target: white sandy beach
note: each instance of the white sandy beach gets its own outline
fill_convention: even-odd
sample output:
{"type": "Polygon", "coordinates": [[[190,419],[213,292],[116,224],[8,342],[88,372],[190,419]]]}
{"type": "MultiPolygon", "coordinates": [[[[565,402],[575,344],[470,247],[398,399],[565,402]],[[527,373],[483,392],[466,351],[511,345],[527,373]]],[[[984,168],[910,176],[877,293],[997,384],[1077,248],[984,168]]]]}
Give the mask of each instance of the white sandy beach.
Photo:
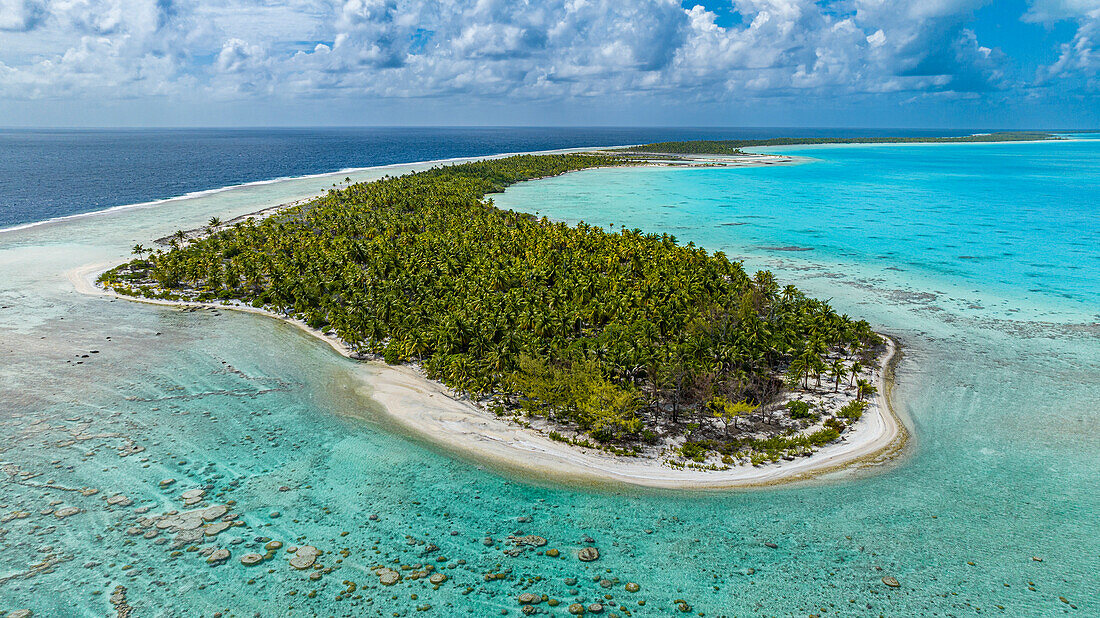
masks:
{"type": "MultiPolygon", "coordinates": [[[[886,337],[889,350],[874,372],[878,394],[861,419],[838,442],[820,449],[811,456],[757,466],[736,466],[726,470],[673,469],[658,458],[616,456],[600,451],[555,442],[545,435],[504,420],[466,399],[454,397],[444,385],[428,379],[412,366],[392,366],[376,361],[363,361],[363,390],[392,421],[413,434],[448,450],[487,464],[540,479],[591,484],[618,484],[667,489],[716,489],[763,486],[806,480],[827,472],[878,465],[900,452],[908,434],[889,402],[891,366],[897,352],[896,342],[886,337]]],[[[245,305],[168,301],[120,296],[95,285],[96,277],[115,264],[90,264],[68,271],[67,276],[78,292],[158,305],[230,309],[275,318],[294,325],[331,346],[337,353],[352,358],[352,351],[345,343],[297,320],[245,305]]]]}

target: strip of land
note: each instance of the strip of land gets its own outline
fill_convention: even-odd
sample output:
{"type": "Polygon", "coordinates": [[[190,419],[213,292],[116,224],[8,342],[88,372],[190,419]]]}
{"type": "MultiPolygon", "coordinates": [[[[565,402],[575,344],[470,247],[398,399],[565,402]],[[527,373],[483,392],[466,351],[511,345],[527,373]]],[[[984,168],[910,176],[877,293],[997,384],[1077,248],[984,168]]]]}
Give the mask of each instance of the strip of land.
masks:
{"type": "MultiPolygon", "coordinates": [[[[169,250],[134,248],[138,258],[99,276],[108,294],[160,304],[237,309],[288,321],[322,339],[344,355],[369,362],[365,387],[393,421],[434,443],[516,471],[555,478],[673,488],[735,487],[795,480],[896,450],[905,433],[888,406],[889,366],[897,345],[790,286],[781,289],[769,272],[747,276],[740,264],[664,235],[567,225],[495,208],[483,197],[513,184],[582,169],[638,165],[740,166],[790,162],[790,158],[765,155],[678,157],[603,154],[523,156],[451,166],[335,189],[313,201],[284,205],[161,240],[169,250]]],[[[71,275],[81,292],[97,291],[82,270],[71,275]]]]}
{"type": "MultiPolygon", "coordinates": [[[[617,153],[614,155],[629,160],[633,166],[656,167],[716,167],[731,168],[754,167],[791,164],[797,162],[799,158],[785,155],[749,153],[681,156],[661,155],[627,156],[617,153]]],[[[305,198],[271,206],[267,206],[225,221],[220,220],[198,227],[183,230],[155,239],[154,243],[161,246],[170,246],[174,243],[181,244],[200,239],[216,232],[250,220],[257,222],[288,209],[309,203],[314,198],[305,198]]],[[[604,150],[578,151],[569,150],[568,152],[583,152],[600,153],[604,150]]],[[[544,178],[534,178],[525,182],[534,182],[544,178]]]]}
{"type": "Polygon", "coordinates": [[[746,154],[741,149],[752,147],[765,147],[844,144],[912,144],[935,143],[987,143],[1002,142],[1043,141],[1059,139],[1056,135],[1045,132],[996,132],[952,137],[799,137],[760,139],[722,140],[672,141],[624,147],[613,150],[617,152],[637,154],[642,153],[662,155],[699,155],[703,154],[732,155],[746,154]]]}

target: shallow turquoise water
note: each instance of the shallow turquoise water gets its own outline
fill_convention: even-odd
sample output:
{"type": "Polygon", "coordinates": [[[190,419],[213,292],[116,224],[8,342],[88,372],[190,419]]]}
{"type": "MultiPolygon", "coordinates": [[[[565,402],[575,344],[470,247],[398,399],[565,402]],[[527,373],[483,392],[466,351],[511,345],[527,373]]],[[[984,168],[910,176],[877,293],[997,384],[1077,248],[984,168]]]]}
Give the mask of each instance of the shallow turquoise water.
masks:
{"type": "Polygon", "coordinates": [[[789,150],[813,159],[801,165],[750,169],[598,170],[512,187],[496,203],[559,218],[661,230],[766,268],[902,339],[906,347],[895,398],[914,429],[914,445],[906,459],[874,475],[835,478],[784,489],[690,495],[569,488],[511,478],[392,433],[373,413],[359,386],[364,369],[296,330],[272,320],[227,312],[187,312],[78,295],[63,274],[76,265],[124,258],[130,246],[217,215],[224,217],[322,189],[330,180],[293,181],[220,193],[191,201],[76,220],[0,235],[0,460],[5,465],[0,517],[22,510],[30,515],[0,523],[0,612],[27,606],[40,615],[103,615],[113,611],[107,597],[121,583],[139,615],[415,615],[471,615],[518,614],[518,592],[544,593],[564,603],[541,611],[561,616],[573,601],[623,604],[634,616],[666,616],[681,597],[705,615],[1048,615],[1100,613],[1095,574],[1100,570],[1100,414],[1100,249],[1096,247],[1100,141],[1051,144],[849,147],[789,150]],[[209,542],[234,552],[227,564],[213,568],[195,551],[173,556],[168,543],[128,534],[142,505],[157,513],[180,507],[179,494],[203,485],[212,501],[231,500],[244,523],[209,542]],[[329,572],[316,582],[286,564],[286,553],[248,569],[237,558],[261,546],[260,537],[316,545],[329,572]],[[436,589],[421,579],[383,588],[370,566],[435,563],[450,579],[436,589]],[[507,534],[543,535],[564,557],[505,554],[507,534]],[[573,556],[588,536],[601,551],[601,559],[584,565],[573,556]],[[83,511],[63,519],[42,512],[71,505],[83,511]],[[112,507],[103,499],[121,491],[134,503],[112,507]],[[336,598],[354,580],[361,598],[336,598]],[[898,590],[882,585],[884,574],[901,580],[898,590]],[[58,487],[100,489],[88,497],[58,487]],[[485,573],[503,571],[505,579],[485,582],[485,573]],[[639,582],[641,592],[624,592],[626,581],[639,582]],[[621,580],[607,590],[592,579],[621,580]],[[145,451],[120,456],[129,445],[145,451]]]}

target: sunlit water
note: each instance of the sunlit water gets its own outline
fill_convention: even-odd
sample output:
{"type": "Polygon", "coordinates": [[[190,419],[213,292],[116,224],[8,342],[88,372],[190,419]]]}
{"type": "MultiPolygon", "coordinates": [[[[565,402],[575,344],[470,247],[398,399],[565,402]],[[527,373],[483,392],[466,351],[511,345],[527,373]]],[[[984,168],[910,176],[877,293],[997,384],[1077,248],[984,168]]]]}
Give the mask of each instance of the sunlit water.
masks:
{"type": "Polygon", "coordinates": [[[693,495],[559,487],[507,477],[396,434],[374,413],[361,377],[377,370],[341,358],[323,344],[278,321],[225,311],[188,312],[77,294],[64,273],[81,264],[122,260],[131,246],[217,216],[225,218],[320,191],[333,179],[287,181],[0,234],[0,481],[0,612],[29,607],[39,615],[104,615],[115,611],[108,597],[121,584],[138,615],[418,615],[518,615],[518,593],[545,594],[563,603],[538,610],[564,616],[570,602],[605,603],[604,615],[669,616],[680,598],[698,615],[1095,615],[1099,613],[1100,517],[1100,254],[1096,206],[1100,188],[1100,141],[1053,144],[845,147],[786,150],[813,159],[800,165],[751,169],[642,169],[590,171],[518,186],[495,198],[498,205],[568,220],[663,231],[745,260],[747,269],[765,268],[901,339],[906,349],[894,397],[916,437],[905,459],[876,474],[826,479],[802,487],[693,495]],[[198,551],[172,551],[169,533],[131,534],[141,508],[183,510],[180,494],[205,487],[209,503],[226,503],[244,524],[190,546],[229,548],[233,557],[212,567],[198,551]],[[266,538],[323,549],[319,564],[334,569],[315,581],[288,565],[286,552],[248,568],[238,558],[262,550],[266,538]],[[371,567],[430,564],[449,577],[437,589],[422,578],[383,587],[371,567]],[[508,555],[508,534],[541,534],[562,556],[508,555]],[[575,555],[589,537],[600,550],[600,560],[582,564],[575,555]],[[120,492],[133,502],[125,506],[106,503],[120,492]],[[60,519],[57,511],[70,505],[82,511],[60,519]],[[897,577],[900,588],[887,588],[883,576],[897,577]]]}

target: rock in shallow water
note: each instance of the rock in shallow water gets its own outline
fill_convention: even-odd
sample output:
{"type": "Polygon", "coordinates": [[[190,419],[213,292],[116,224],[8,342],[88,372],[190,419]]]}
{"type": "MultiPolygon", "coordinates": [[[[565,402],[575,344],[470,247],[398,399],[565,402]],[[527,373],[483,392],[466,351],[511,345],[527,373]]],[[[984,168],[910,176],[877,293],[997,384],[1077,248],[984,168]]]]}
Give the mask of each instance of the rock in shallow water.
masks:
{"type": "Polygon", "coordinates": [[[203,530],[197,528],[190,530],[181,530],[175,537],[175,541],[183,543],[193,543],[203,539],[203,530]]]}
{"type": "Polygon", "coordinates": [[[600,555],[598,549],[593,547],[587,547],[582,549],[578,553],[578,558],[584,562],[589,562],[597,560],[600,555]]]}
{"type": "Polygon", "coordinates": [[[178,520],[172,520],[177,525],[173,526],[179,530],[195,530],[202,526],[202,520],[198,517],[186,517],[178,520]]]}
{"type": "Polygon", "coordinates": [[[231,554],[228,549],[221,548],[213,551],[208,558],[207,562],[213,565],[222,563],[229,558],[231,554]]]}
{"type": "Polygon", "coordinates": [[[252,566],[258,564],[263,561],[263,555],[256,553],[249,553],[241,557],[240,562],[245,566],[252,566]]]}
{"type": "Polygon", "coordinates": [[[320,551],[315,547],[307,545],[299,548],[295,551],[295,556],[290,559],[290,565],[294,568],[300,570],[310,568],[315,563],[316,559],[320,554],[320,551]]]}
{"type": "Polygon", "coordinates": [[[895,578],[890,576],[882,577],[882,582],[887,586],[892,588],[896,588],[900,587],[900,582],[895,578]]]}
{"type": "Polygon", "coordinates": [[[216,536],[230,527],[232,523],[223,521],[219,521],[206,525],[204,529],[204,534],[211,537],[216,536]]]}
{"type": "Polygon", "coordinates": [[[543,546],[547,544],[547,540],[543,537],[536,535],[527,535],[516,538],[515,541],[516,545],[520,546],[527,545],[537,547],[543,546]]]}

